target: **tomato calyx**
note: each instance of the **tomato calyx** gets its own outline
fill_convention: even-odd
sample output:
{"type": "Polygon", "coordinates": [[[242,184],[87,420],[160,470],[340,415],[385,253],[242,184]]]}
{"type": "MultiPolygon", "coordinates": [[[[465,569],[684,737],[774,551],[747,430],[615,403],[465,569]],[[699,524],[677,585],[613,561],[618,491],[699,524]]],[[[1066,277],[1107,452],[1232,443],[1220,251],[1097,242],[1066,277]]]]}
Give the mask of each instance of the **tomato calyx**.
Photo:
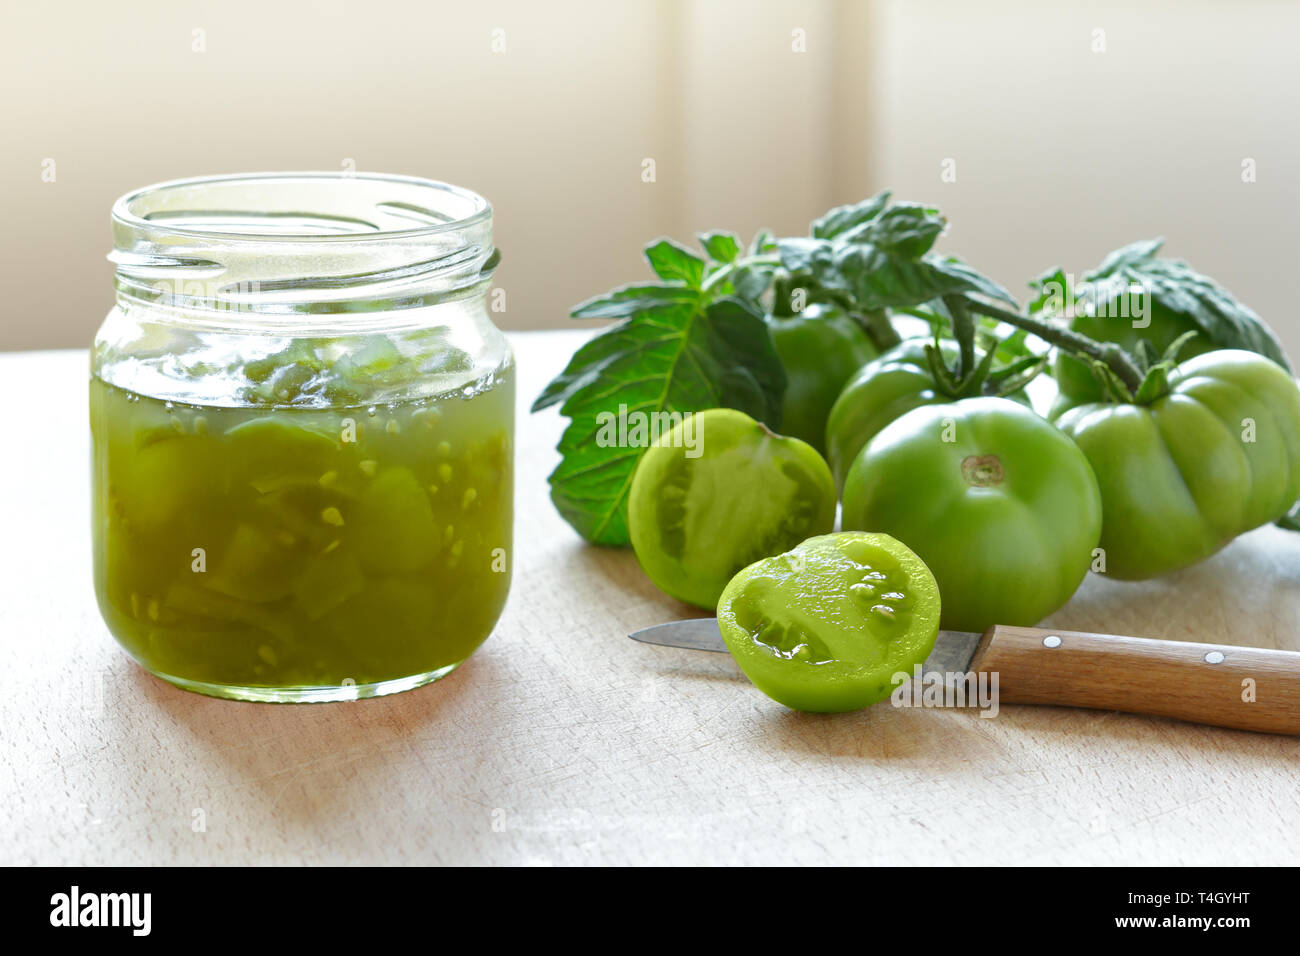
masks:
{"type": "Polygon", "coordinates": [[[1107,403],[1149,405],[1169,394],[1171,390],[1169,376],[1179,363],[1181,354],[1185,346],[1197,336],[1197,331],[1188,331],[1173,341],[1163,354],[1158,354],[1148,340],[1140,340],[1131,357],[1142,378],[1136,389],[1131,389],[1105,364],[1096,360],[1090,360],[1090,369],[1103,388],[1107,403]]]}
{"type": "Polygon", "coordinates": [[[970,300],[960,295],[949,295],[942,300],[943,309],[958,347],[956,358],[951,366],[946,362],[940,346],[939,325],[935,326],[933,344],[926,344],[925,351],[929,371],[938,392],[953,400],[982,396],[1007,397],[1022,389],[1046,367],[1047,355],[1026,355],[995,369],[992,364],[1003,342],[993,342],[981,353],[975,344],[976,322],[970,311],[970,300]]]}

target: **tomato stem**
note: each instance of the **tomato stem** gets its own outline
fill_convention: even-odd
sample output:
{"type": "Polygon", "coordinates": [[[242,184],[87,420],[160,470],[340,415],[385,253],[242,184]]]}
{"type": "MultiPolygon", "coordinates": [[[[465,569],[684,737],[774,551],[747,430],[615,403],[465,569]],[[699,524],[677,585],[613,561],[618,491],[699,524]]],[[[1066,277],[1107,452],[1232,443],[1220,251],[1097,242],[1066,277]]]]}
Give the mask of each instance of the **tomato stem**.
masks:
{"type": "Polygon", "coordinates": [[[772,254],[761,254],[740,257],[723,266],[706,278],[701,285],[701,291],[710,291],[723,282],[729,280],[740,268],[757,265],[765,265],[780,266],[779,256],[772,254]]]}
{"type": "Polygon", "coordinates": [[[900,343],[902,339],[890,320],[886,310],[869,310],[864,312],[850,311],[851,318],[860,325],[867,334],[878,351],[882,352],[900,343]]]}
{"type": "Polygon", "coordinates": [[[964,297],[967,306],[978,313],[993,318],[1031,333],[1071,355],[1094,359],[1106,365],[1131,392],[1135,392],[1141,387],[1144,376],[1125,350],[1113,343],[1102,343],[1056,324],[998,307],[970,297],[964,297]]]}
{"type": "Polygon", "coordinates": [[[975,321],[971,316],[964,297],[957,295],[945,296],[943,300],[950,314],[950,324],[959,348],[959,360],[955,378],[962,383],[967,383],[976,370],[975,349],[975,321]]]}

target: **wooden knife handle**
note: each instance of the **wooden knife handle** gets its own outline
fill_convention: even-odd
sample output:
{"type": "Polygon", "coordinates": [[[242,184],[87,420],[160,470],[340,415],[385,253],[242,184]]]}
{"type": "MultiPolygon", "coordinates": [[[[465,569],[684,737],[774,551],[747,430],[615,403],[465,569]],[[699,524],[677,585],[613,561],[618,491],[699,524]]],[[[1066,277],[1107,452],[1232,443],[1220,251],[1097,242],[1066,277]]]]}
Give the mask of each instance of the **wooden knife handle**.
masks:
{"type": "Polygon", "coordinates": [[[971,663],[971,670],[997,674],[1000,702],[1068,706],[1158,715],[1204,724],[1270,733],[1300,734],[1300,652],[1173,641],[1034,628],[995,626],[984,634],[971,663]]]}

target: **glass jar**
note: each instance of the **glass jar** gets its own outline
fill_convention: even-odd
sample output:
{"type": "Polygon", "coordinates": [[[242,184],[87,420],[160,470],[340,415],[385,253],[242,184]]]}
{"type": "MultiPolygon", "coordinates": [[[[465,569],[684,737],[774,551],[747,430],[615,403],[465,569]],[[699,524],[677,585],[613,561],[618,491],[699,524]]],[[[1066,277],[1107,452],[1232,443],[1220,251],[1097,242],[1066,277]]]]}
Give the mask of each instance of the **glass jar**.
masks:
{"type": "Polygon", "coordinates": [[[503,608],[511,577],[514,367],[509,345],[490,320],[484,302],[497,257],[491,241],[491,206],[477,194],[438,182],[372,174],[290,173],[196,179],[160,184],[126,195],[113,206],[116,302],[93,342],[90,411],[92,435],[94,584],[103,618],[119,643],[148,671],[181,687],[216,696],[259,701],[327,701],[376,696],[423,685],[452,671],[489,635],[503,608]]]}

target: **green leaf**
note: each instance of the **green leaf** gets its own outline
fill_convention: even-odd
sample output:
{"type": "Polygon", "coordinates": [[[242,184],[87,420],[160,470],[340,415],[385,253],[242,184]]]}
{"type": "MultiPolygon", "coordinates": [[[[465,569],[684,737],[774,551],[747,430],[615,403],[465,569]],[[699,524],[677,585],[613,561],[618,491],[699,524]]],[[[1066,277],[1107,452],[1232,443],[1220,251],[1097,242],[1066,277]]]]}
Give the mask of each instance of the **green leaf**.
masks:
{"type": "Polygon", "coordinates": [[[1163,245],[1163,238],[1136,241],[1113,251],[1106,256],[1096,270],[1083,276],[1085,281],[1091,281],[1122,272],[1131,267],[1153,259],[1163,245]]]}
{"type": "Polygon", "coordinates": [[[1149,340],[1143,339],[1138,341],[1137,345],[1132,353],[1139,371],[1146,372],[1152,369],[1160,360],[1155,348],[1149,340]]]}
{"type": "Polygon", "coordinates": [[[646,247],[645,254],[652,268],[659,277],[666,281],[679,281],[694,289],[699,289],[705,270],[705,261],[690,250],[670,239],[664,238],[646,247]]]}
{"type": "Polygon", "coordinates": [[[868,243],[909,258],[917,258],[928,252],[947,225],[947,221],[935,208],[913,203],[899,203],[888,208],[875,218],[864,222],[839,236],[849,241],[868,243]]]}
{"type": "Polygon", "coordinates": [[[759,255],[775,251],[776,247],[776,240],[770,229],[762,229],[755,236],[751,244],[749,251],[750,255],[759,255]]]}
{"type": "Polygon", "coordinates": [[[1017,361],[990,372],[985,387],[985,392],[999,397],[1008,397],[1023,389],[1047,368],[1049,353],[1038,355],[1028,355],[1017,361]]]}
{"type": "Polygon", "coordinates": [[[1275,522],[1277,526],[1285,530],[1296,532],[1300,532],[1300,501],[1282,517],[1275,522]]]}
{"type": "Polygon", "coordinates": [[[560,411],[571,420],[560,441],[561,462],[550,477],[552,499],[563,517],[587,540],[608,545],[628,544],[626,509],[632,475],[644,449],[603,440],[616,433],[620,413],[650,416],[673,415],[719,407],[737,408],[777,428],[786,377],[761,313],[745,302],[729,297],[716,300],[661,304],[602,331],[576,352],[564,371],[533,405],[536,410],[564,399],[560,411]]]}
{"type": "Polygon", "coordinates": [[[835,244],[828,240],[803,238],[787,238],[777,240],[777,250],[783,267],[791,273],[812,273],[817,269],[833,270],[835,244]]]}
{"type": "MultiPolygon", "coordinates": [[[[843,276],[859,308],[866,310],[918,305],[954,292],[970,290],[972,285],[966,278],[941,268],[926,260],[914,260],[902,255],[894,254],[873,245],[852,244],[838,251],[834,259],[834,267],[843,276]]],[[[823,284],[834,288],[837,282],[829,276],[822,275],[823,284]]]]}
{"type": "Polygon", "coordinates": [[[1028,346],[1029,334],[1025,329],[1015,329],[1008,335],[1003,336],[998,333],[998,321],[981,315],[978,329],[981,347],[995,349],[1000,364],[1007,365],[1028,360],[1030,365],[1045,353],[1036,353],[1028,346]]]}
{"type": "Polygon", "coordinates": [[[1138,286],[1163,308],[1187,316],[1217,347],[1246,349],[1265,356],[1290,372],[1291,367],[1276,336],[1260,317],[1212,279],[1195,271],[1182,260],[1156,257],[1164,240],[1153,239],[1134,242],[1109,254],[1097,269],[1084,276],[1083,290],[1096,302],[1108,302],[1138,286]]]}
{"type": "Polygon", "coordinates": [[[875,196],[856,204],[837,207],[832,209],[812,223],[811,234],[814,238],[829,239],[837,237],[878,216],[887,207],[891,193],[884,191],[875,196]]]}
{"type": "Polygon", "coordinates": [[[1133,396],[1133,401],[1138,404],[1148,404],[1169,393],[1170,388],[1168,377],[1170,366],[1165,363],[1157,363],[1146,370],[1142,383],[1133,396]]]}
{"type": "Polygon", "coordinates": [[[964,397],[978,395],[982,393],[988,380],[996,353],[995,350],[988,350],[982,356],[975,367],[959,384],[960,393],[964,397]]]}
{"type": "Polygon", "coordinates": [[[733,288],[737,296],[757,306],[761,298],[772,285],[775,266],[759,265],[738,267],[732,275],[731,279],[733,288]]]}
{"type": "Polygon", "coordinates": [[[1059,267],[1053,267],[1031,281],[1027,284],[1034,294],[1028,304],[1028,314],[1033,315],[1045,311],[1051,314],[1063,314],[1067,306],[1072,300],[1069,280],[1065,272],[1059,267]]]}
{"type": "Polygon", "coordinates": [[[700,295],[697,290],[679,286],[656,285],[631,285],[622,287],[602,296],[595,297],[575,307],[571,312],[571,317],[577,319],[620,319],[650,309],[678,303],[696,301],[700,295]]]}
{"type": "Polygon", "coordinates": [[[1166,362],[1172,366],[1179,364],[1179,357],[1183,349],[1197,334],[1193,331],[1189,331],[1184,333],[1174,340],[1165,351],[1164,355],[1159,359],[1166,362]]]}
{"type": "Polygon", "coordinates": [[[1020,308],[1014,297],[1003,287],[992,279],[975,270],[958,257],[949,255],[930,254],[924,257],[924,262],[951,279],[961,281],[963,290],[1008,304],[1014,309],[1020,308]]]}
{"type": "Polygon", "coordinates": [[[741,247],[738,237],[734,233],[728,232],[713,232],[700,234],[699,238],[703,247],[712,259],[721,263],[731,263],[740,255],[741,247]]]}
{"type": "Polygon", "coordinates": [[[826,290],[846,292],[852,296],[854,309],[862,311],[881,309],[908,309],[955,292],[969,292],[1000,300],[1015,307],[1015,300],[997,283],[977,272],[955,257],[929,254],[919,259],[873,244],[847,241],[796,238],[778,240],[778,249],[783,266],[794,275],[792,286],[800,286],[799,277],[805,275],[826,290]]]}
{"type": "Polygon", "coordinates": [[[941,338],[936,334],[933,344],[928,342],[924,348],[930,374],[936,385],[936,389],[943,395],[954,398],[958,396],[958,382],[944,361],[939,343],[941,338]]]}
{"type": "Polygon", "coordinates": [[[1105,362],[1089,357],[1087,361],[1091,370],[1102,386],[1108,402],[1117,403],[1131,403],[1134,399],[1134,395],[1120,378],[1105,362]]]}

